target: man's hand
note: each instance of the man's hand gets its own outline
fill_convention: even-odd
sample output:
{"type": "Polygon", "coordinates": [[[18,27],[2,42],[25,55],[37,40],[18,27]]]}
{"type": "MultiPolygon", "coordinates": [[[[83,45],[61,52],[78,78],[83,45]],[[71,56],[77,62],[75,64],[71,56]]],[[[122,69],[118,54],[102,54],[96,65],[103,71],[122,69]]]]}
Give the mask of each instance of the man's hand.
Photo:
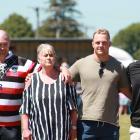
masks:
{"type": "Polygon", "coordinates": [[[62,73],[62,78],[65,83],[71,82],[72,81],[70,72],[66,67],[62,67],[61,65],[60,70],[62,73]]]}

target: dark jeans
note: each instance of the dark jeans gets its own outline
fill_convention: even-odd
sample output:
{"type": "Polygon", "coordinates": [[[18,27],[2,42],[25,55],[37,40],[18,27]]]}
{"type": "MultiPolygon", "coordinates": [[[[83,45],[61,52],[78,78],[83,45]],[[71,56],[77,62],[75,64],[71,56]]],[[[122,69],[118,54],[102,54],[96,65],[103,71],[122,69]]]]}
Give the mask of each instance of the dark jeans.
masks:
{"type": "Polygon", "coordinates": [[[21,140],[21,127],[20,126],[10,127],[1,127],[0,125],[0,140],[21,140]]]}
{"type": "Polygon", "coordinates": [[[93,121],[83,120],[82,121],[78,121],[77,136],[78,137],[77,140],[119,140],[119,127],[112,125],[111,124],[97,121],[93,121]]]}

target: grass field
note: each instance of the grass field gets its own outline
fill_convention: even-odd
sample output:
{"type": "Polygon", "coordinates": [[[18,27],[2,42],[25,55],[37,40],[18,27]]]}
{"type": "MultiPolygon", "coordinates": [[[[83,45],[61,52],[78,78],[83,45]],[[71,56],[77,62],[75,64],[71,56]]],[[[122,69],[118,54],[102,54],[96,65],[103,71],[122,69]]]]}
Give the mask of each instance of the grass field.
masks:
{"type": "Polygon", "coordinates": [[[119,121],[120,125],[120,140],[129,140],[130,138],[129,139],[129,134],[130,120],[130,116],[128,115],[121,115],[120,118],[120,123],[119,121]]]}

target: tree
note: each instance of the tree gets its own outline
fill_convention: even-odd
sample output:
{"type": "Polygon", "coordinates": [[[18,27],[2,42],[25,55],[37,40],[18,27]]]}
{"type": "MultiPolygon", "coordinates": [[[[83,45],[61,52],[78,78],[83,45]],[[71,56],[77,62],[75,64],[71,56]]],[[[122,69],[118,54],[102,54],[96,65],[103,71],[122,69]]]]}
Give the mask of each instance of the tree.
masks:
{"type": "Polygon", "coordinates": [[[80,31],[80,24],[76,21],[74,17],[76,13],[79,14],[81,13],[73,8],[76,6],[76,2],[73,0],[50,0],[50,3],[48,9],[47,7],[47,11],[51,14],[48,17],[48,19],[44,21],[42,25],[39,29],[39,35],[43,36],[52,37],[57,37],[55,38],[64,37],[80,37],[84,35],[82,31],[80,31]]]}
{"type": "Polygon", "coordinates": [[[11,14],[0,26],[0,28],[1,28],[5,30],[9,33],[10,36],[14,38],[15,37],[32,37],[34,36],[34,32],[33,32],[31,24],[27,22],[27,19],[23,17],[22,16],[15,13],[11,14]]]}
{"type": "Polygon", "coordinates": [[[133,24],[122,30],[118,32],[118,34],[113,38],[112,43],[115,46],[117,46],[124,49],[130,53],[130,55],[131,53],[133,57],[137,59],[138,55],[137,54],[139,53],[135,53],[140,49],[140,23],[136,23],[134,24],[133,24]]]}

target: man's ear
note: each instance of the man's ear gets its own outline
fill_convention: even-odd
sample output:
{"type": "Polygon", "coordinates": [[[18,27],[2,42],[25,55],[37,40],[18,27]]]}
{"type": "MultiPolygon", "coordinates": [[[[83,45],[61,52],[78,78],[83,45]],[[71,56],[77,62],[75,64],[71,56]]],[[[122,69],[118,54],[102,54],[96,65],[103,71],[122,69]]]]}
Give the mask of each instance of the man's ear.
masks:
{"type": "Polygon", "coordinates": [[[94,42],[92,40],[92,47],[94,50],[94,42]]]}

